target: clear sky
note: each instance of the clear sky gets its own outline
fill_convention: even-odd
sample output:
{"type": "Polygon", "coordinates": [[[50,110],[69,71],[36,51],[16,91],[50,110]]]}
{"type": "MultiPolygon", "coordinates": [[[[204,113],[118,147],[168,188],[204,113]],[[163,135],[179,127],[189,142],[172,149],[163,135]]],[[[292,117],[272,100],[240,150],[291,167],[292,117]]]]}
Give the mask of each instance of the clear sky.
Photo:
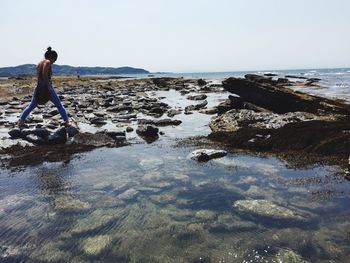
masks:
{"type": "Polygon", "coordinates": [[[75,66],[128,66],[139,67],[152,71],[189,72],[308,68],[343,67],[350,67],[350,0],[159,0],[30,0],[0,0],[0,67],[31,63],[36,63],[42,58],[47,46],[52,46],[59,54],[57,64],[67,64],[75,66]]]}

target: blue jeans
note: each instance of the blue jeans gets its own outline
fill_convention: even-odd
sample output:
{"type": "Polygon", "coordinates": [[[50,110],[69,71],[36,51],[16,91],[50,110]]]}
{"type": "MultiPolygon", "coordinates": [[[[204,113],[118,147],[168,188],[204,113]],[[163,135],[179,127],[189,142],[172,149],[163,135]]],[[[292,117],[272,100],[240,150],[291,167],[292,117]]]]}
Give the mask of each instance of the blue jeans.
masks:
{"type": "MultiPolygon", "coordinates": [[[[48,89],[50,89],[51,97],[50,99],[52,103],[56,106],[60,114],[64,121],[68,121],[68,116],[66,111],[60,100],[52,86],[48,89]]],[[[31,102],[30,103],[25,109],[20,116],[20,120],[25,121],[27,117],[33,109],[37,107],[37,101],[35,95],[35,90],[34,90],[31,102]]]]}

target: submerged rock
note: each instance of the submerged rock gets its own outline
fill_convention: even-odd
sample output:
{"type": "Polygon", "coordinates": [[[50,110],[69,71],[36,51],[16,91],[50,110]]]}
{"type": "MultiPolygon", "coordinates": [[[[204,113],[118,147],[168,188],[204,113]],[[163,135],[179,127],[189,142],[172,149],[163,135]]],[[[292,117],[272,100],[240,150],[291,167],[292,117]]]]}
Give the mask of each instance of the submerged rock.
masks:
{"type": "Polygon", "coordinates": [[[56,209],[61,210],[69,211],[74,212],[79,212],[85,210],[87,210],[91,208],[91,205],[88,203],[80,200],[67,197],[60,197],[55,200],[55,205],[56,209]]]}
{"type": "Polygon", "coordinates": [[[132,188],[127,190],[121,194],[116,197],[123,200],[132,200],[136,198],[138,196],[139,192],[136,190],[132,188]]]}
{"type": "MultiPolygon", "coordinates": [[[[65,262],[74,262],[71,257],[71,254],[65,250],[61,248],[65,246],[64,245],[62,241],[55,241],[49,240],[45,242],[40,246],[36,247],[29,256],[29,259],[24,261],[27,262],[50,262],[54,263],[65,262]]],[[[14,261],[17,262],[25,262],[22,260],[18,261],[14,261]]]]}
{"type": "Polygon", "coordinates": [[[223,157],[227,155],[227,152],[223,150],[207,149],[199,149],[194,151],[188,156],[192,159],[201,162],[206,162],[210,160],[215,158],[219,158],[223,157]]]}
{"type": "Polygon", "coordinates": [[[214,220],[216,218],[217,214],[217,213],[214,212],[209,210],[200,210],[196,212],[195,215],[196,218],[204,220],[214,220]]]}
{"type": "Polygon", "coordinates": [[[122,210],[117,208],[112,208],[114,209],[98,209],[89,214],[85,217],[78,219],[71,229],[71,233],[76,234],[83,234],[97,232],[101,229],[106,227],[114,222],[117,222],[119,218],[120,220],[122,210]]]}
{"type": "Polygon", "coordinates": [[[290,220],[303,221],[307,219],[295,210],[284,207],[273,202],[268,200],[239,200],[234,202],[233,207],[239,211],[245,213],[256,214],[254,215],[275,219],[286,219],[290,220]]]}
{"type": "Polygon", "coordinates": [[[18,195],[11,195],[4,197],[1,199],[0,200],[0,216],[4,215],[6,213],[13,211],[20,210],[29,206],[34,202],[33,198],[29,196],[21,194],[16,194],[18,195]]]}
{"type": "Polygon", "coordinates": [[[232,213],[222,213],[217,216],[217,219],[210,223],[208,227],[210,232],[219,233],[224,233],[242,231],[253,231],[258,228],[258,225],[251,221],[247,220],[243,220],[237,216],[232,215],[232,213]]]}
{"type": "Polygon", "coordinates": [[[279,252],[275,258],[276,262],[280,262],[297,263],[308,263],[309,261],[304,260],[301,256],[297,254],[294,251],[290,250],[283,250],[279,252]]]}
{"type": "Polygon", "coordinates": [[[83,240],[81,244],[81,247],[84,253],[90,256],[97,256],[99,255],[111,245],[112,239],[109,235],[99,235],[97,236],[88,238],[83,240]]]}

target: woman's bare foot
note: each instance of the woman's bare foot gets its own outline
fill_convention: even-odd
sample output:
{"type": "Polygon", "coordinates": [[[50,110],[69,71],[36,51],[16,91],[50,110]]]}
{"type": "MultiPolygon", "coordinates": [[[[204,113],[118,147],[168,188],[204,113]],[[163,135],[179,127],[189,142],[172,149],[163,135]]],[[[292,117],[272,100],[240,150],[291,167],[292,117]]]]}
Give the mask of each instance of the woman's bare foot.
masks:
{"type": "Polygon", "coordinates": [[[67,120],[64,124],[65,127],[70,127],[72,124],[71,120],[67,120]]]}
{"type": "Polygon", "coordinates": [[[23,128],[28,126],[24,123],[26,122],[20,119],[16,122],[16,124],[19,128],[23,128]]]}

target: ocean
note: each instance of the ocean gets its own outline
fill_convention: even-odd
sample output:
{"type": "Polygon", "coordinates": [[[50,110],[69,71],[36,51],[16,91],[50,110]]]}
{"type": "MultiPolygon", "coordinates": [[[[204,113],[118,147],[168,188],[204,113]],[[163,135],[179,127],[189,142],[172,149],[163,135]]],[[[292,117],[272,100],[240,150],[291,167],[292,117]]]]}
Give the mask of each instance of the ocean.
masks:
{"type": "MultiPolygon", "coordinates": [[[[257,74],[261,75],[270,73],[278,75],[275,78],[284,77],[288,75],[297,76],[303,78],[317,78],[321,79],[317,86],[303,87],[305,86],[296,86],[294,89],[314,95],[343,100],[350,104],[350,68],[330,68],[328,69],[309,69],[287,70],[245,71],[219,72],[205,72],[183,73],[157,73],[133,75],[123,75],[126,77],[140,78],[159,77],[173,77],[196,78],[202,78],[210,81],[213,83],[219,83],[225,79],[231,77],[244,77],[245,74],[257,74]]],[[[298,79],[289,79],[292,81],[296,81],[298,79]]]]}

